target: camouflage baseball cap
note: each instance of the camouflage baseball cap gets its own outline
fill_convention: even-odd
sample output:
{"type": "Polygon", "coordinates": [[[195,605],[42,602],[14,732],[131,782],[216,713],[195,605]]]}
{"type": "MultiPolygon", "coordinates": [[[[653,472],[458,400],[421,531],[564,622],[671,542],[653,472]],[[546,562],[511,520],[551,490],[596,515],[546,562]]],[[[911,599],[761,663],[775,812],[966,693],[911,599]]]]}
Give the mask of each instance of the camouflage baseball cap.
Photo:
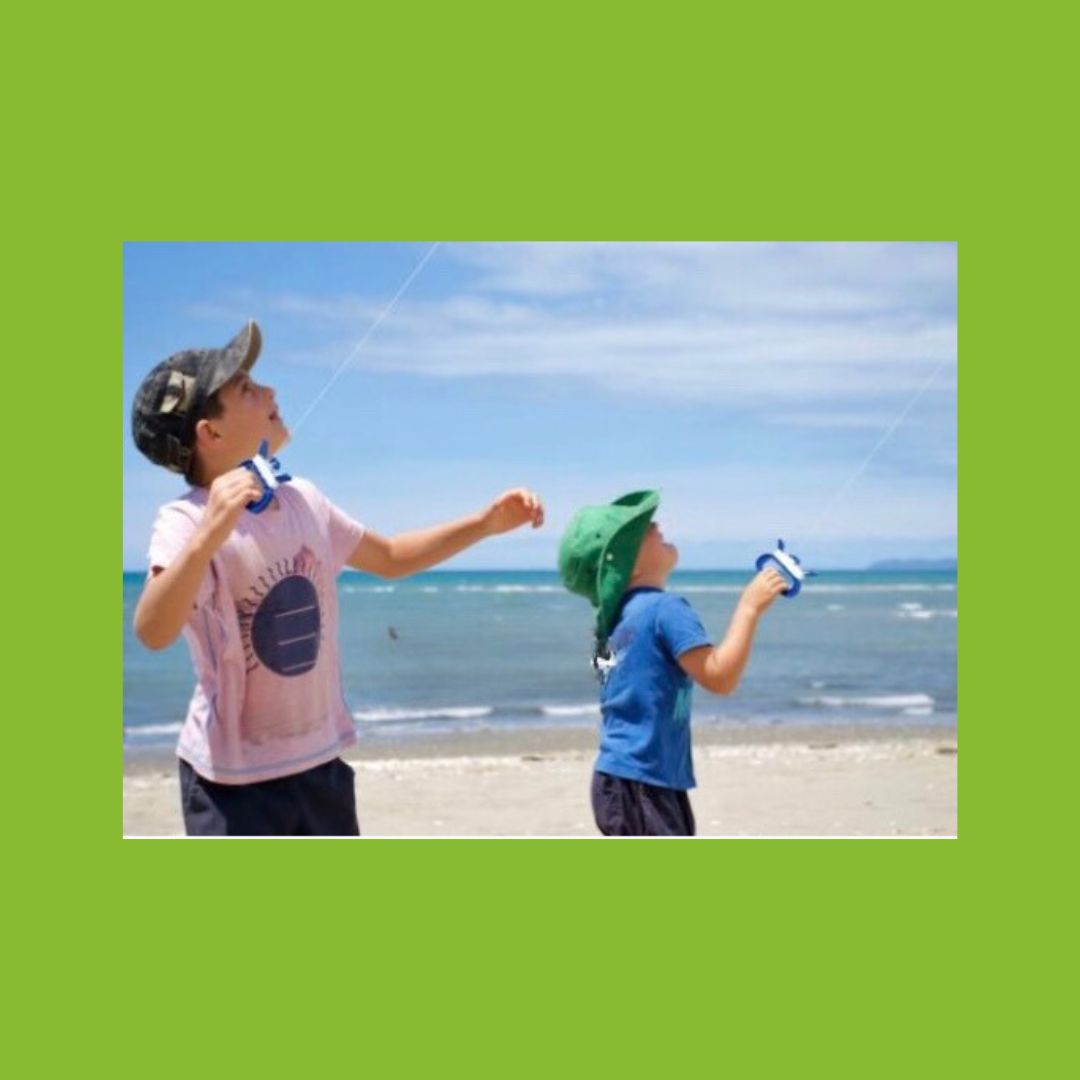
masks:
{"type": "Polygon", "coordinates": [[[206,406],[207,400],[238,372],[250,370],[260,352],[262,340],[258,324],[252,320],[224,348],[196,348],[175,353],[154,367],[144,379],[135,396],[132,412],[132,432],[136,446],[151,461],[179,473],[187,473],[192,460],[195,427],[206,406]]]}

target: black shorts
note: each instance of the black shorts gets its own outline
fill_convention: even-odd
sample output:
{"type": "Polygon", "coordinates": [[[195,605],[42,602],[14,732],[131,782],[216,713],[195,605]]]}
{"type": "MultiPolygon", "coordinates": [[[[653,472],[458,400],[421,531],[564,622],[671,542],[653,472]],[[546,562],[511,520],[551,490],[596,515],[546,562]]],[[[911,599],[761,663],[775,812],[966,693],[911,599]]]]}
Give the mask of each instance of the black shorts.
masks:
{"type": "Polygon", "coordinates": [[[591,798],[595,821],[601,832],[609,836],[694,836],[695,823],[687,792],[614,776],[596,770],[593,775],[591,787],[591,798]]]}
{"type": "Polygon", "coordinates": [[[190,836],[359,836],[359,829],[355,802],[354,770],[339,758],[306,771],[280,778],[240,785],[216,783],[200,775],[182,758],[179,763],[181,801],[186,832],[190,836]]]}

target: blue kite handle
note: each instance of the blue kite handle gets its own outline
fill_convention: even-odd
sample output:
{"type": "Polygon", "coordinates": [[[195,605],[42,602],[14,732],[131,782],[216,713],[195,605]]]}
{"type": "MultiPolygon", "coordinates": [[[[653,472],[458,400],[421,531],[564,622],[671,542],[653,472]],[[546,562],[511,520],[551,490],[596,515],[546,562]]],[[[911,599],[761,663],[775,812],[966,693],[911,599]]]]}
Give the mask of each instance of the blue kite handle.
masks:
{"type": "Polygon", "coordinates": [[[770,565],[776,568],[788,583],[788,587],[780,594],[790,599],[794,599],[800,593],[803,582],[807,577],[816,576],[814,572],[803,569],[801,562],[794,554],[786,550],[783,540],[779,539],[776,550],[760,555],[756,561],[756,568],[759,572],[770,565]]]}
{"type": "Polygon", "coordinates": [[[267,441],[263,439],[255,456],[240,463],[246,468],[259,480],[263,490],[259,499],[247,504],[246,509],[255,514],[262,513],[270,504],[279,485],[290,480],[291,476],[283,472],[280,464],[277,458],[267,457],[269,447],[267,441]]]}

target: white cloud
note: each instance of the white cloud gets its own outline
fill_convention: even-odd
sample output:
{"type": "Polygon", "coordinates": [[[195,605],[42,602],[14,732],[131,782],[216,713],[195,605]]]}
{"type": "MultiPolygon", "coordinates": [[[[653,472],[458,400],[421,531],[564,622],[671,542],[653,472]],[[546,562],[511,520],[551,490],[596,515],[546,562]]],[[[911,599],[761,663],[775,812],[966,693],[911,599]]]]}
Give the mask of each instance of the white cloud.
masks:
{"type": "MultiPolygon", "coordinates": [[[[943,360],[938,376],[896,437],[821,524],[821,535],[874,545],[879,537],[916,541],[955,535],[956,255],[953,245],[887,244],[447,244],[423,271],[424,290],[410,290],[354,359],[351,368],[445,379],[513,378],[588,388],[601,408],[604,394],[654,402],[659,410],[686,404],[745,415],[750,423],[741,461],[721,460],[649,472],[647,447],[623,469],[530,467],[527,476],[493,453],[494,460],[448,461],[436,455],[386,468],[343,466],[298,443],[287,460],[295,473],[307,467],[330,496],[378,529],[390,532],[455,517],[512,484],[534,485],[549,500],[548,526],[541,535],[513,534],[493,546],[500,558],[549,564],[557,538],[575,507],[645,486],[664,488],[663,517],[674,538],[690,545],[740,544],[748,538],[804,537],[876,439],[943,360]],[[755,450],[765,448],[767,461],[788,444],[802,448],[804,456],[785,467],[755,464],[755,450]]],[[[275,359],[331,373],[350,355],[401,282],[389,281],[380,296],[246,291],[206,298],[195,313],[231,324],[238,308],[262,319],[275,359]]],[[[155,481],[125,479],[125,553],[144,551],[154,508],[171,478],[164,474],[155,481]]]]}
{"type": "Polygon", "coordinates": [[[721,304],[744,311],[811,311],[818,314],[864,313],[907,306],[914,297],[946,298],[956,279],[956,250],[952,244],[889,243],[545,243],[453,244],[446,247],[447,256],[479,272],[479,288],[489,292],[563,297],[607,291],[632,299],[636,305],[691,308],[706,303],[721,304]]]}
{"type": "MultiPolygon", "coordinates": [[[[580,380],[611,391],[673,402],[709,402],[740,409],[783,407],[793,412],[800,403],[845,402],[911,396],[938,362],[955,358],[955,249],[947,245],[465,244],[447,246],[445,255],[476,275],[453,297],[429,300],[404,299],[349,365],[359,369],[446,378],[491,376],[580,380]]],[[[264,298],[259,310],[302,323],[311,345],[279,352],[293,363],[336,367],[351,353],[384,305],[365,296],[313,297],[285,294],[264,298]]],[[[953,375],[947,364],[938,389],[947,389],[953,375]]]]}

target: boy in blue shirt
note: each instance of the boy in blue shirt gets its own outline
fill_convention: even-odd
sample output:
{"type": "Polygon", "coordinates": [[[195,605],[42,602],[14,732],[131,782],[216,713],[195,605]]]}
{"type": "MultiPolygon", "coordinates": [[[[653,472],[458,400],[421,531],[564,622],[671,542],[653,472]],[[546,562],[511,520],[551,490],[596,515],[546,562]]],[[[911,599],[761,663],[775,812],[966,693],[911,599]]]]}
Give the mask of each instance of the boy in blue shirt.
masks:
{"type": "Polygon", "coordinates": [[[559,554],[559,571],[566,588],[587,598],[597,610],[595,666],[601,679],[602,733],[590,794],[596,823],[604,835],[694,835],[695,823],[687,792],[695,786],[691,753],[690,717],[693,682],[717,694],[733,693],[748,660],[758,619],[788,585],[778,572],[768,568],[757,575],[742,593],[722,643],[717,647],[686,600],[663,591],[679,557],[676,546],[666,541],[652,518],[659,504],[658,492],[644,491],[626,495],[607,506],[586,506],[574,516],[562,538],[559,554]]]}

